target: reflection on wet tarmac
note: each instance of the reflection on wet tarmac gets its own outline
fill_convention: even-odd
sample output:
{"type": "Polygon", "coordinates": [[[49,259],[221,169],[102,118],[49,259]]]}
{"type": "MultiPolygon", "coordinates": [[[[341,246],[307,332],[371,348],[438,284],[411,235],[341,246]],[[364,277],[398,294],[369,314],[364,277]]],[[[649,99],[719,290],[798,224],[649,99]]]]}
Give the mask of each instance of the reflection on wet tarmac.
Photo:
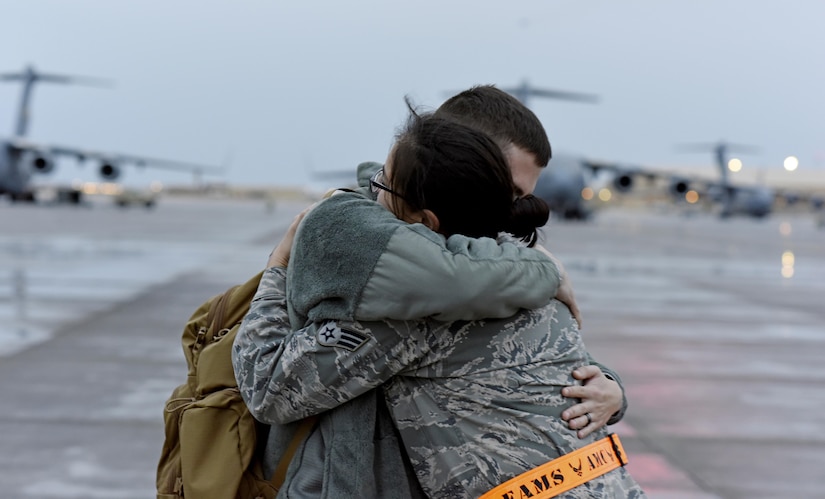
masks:
{"type": "Polygon", "coordinates": [[[790,251],[785,251],[782,255],[781,262],[782,260],[782,268],[781,272],[783,277],[790,278],[794,276],[794,270],[795,260],[794,253],[790,251]]]}
{"type": "Polygon", "coordinates": [[[170,203],[151,213],[122,211],[106,204],[83,210],[32,206],[0,206],[0,357],[13,354],[49,338],[64,324],[76,321],[134,297],[150,287],[207,264],[229,253],[229,260],[247,257],[262,260],[266,250],[244,243],[247,238],[267,233],[276,227],[271,210],[267,211],[260,203],[236,202],[229,211],[223,206],[227,201],[170,203]],[[238,219],[249,220],[249,225],[239,224],[238,219]]]}

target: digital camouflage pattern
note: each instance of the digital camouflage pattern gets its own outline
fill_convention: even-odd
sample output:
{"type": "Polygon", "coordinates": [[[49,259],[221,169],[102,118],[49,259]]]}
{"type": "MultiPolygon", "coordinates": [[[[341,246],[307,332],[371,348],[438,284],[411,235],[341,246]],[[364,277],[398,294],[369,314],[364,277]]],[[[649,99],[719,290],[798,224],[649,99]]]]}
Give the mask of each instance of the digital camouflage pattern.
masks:
{"type": "MultiPolygon", "coordinates": [[[[507,319],[445,322],[430,320],[406,321],[322,321],[293,332],[287,314],[285,269],[273,268],[265,271],[256,295],[235,339],[233,361],[239,388],[253,415],[266,423],[286,423],[331,409],[385,383],[387,401],[424,491],[431,497],[475,497],[523,472],[606,436],[604,429],[580,440],[560,417],[561,412],[575,402],[561,396],[561,388],[578,382],[569,375],[574,368],[590,363],[576,324],[566,307],[555,301],[540,309],[523,311],[507,319]]],[[[644,497],[643,491],[622,467],[568,492],[559,497],[644,497]]]]}

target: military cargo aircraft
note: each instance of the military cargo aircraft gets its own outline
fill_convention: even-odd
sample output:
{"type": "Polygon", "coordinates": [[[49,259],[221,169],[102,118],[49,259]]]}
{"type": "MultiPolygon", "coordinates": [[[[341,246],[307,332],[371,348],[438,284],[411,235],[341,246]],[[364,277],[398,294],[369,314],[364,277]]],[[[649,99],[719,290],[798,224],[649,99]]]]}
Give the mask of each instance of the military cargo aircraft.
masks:
{"type": "MultiPolygon", "coordinates": [[[[104,180],[113,181],[119,177],[122,167],[129,165],[133,166],[189,172],[197,176],[205,174],[215,174],[221,172],[220,168],[189,163],[114,152],[105,152],[30,141],[26,137],[29,128],[30,106],[33,88],[38,83],[79,84],[100,86],[108,84],[102,79],[42,73],[29,66],[19,73],[0,73],[0,81],[22,82],[23,88],[13,136],[6,138],[0,138],[0,196],[5,194],[13,201],[37,201],[32,179],[36,175],[50,174],[55,169],[55,160],[59,157],[71,157],[82,163],[88,160],[96,161],[99,165],[99,174],[104,180]]],[[[58,194],[58,200],[76,204],[81,202],[83,192],[79,188],[63,187],[58,194]]]]}

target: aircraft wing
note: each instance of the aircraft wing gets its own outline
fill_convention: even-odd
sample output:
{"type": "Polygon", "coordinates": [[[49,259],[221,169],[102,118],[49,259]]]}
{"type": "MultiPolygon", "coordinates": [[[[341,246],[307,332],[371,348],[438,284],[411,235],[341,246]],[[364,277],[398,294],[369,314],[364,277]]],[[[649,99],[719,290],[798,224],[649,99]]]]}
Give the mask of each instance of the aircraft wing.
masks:
{"type": "MultiPolygon", "coordinates": [[[[528,95],[537,97],[541,97],[559,100],[577,101],[580,102],[595,103],[599,101],[598,97],[594,95],[575,92],[564,91],[535,88],[528,88],[528,95]]],[[[503,88],[502,90],[512,94],[517,94],[521,91],[525,91],[521,88],[503,88]]]]}
{"type": "Polygon", "coordinates": [[[310,172],[312,178],[321,180],[332,179],[350,180],[354,179],[357,175],[356,171],[352,169],[348,170],[336,170],[316,171],[314,170],[310,172]]]}
{"type": "Polygon", "coordinates": [[[630,190],[639,179],[645,180],[649,183],[653,183],[656,179],[670,179],[671,175],[667,173],[641,166],[609,162],[589,160],[583,160],[582,165],[592,174],[597,175],[602,172],[609,172],[613,177],[613,185],[620,191],[624,192],[630,190]]]}
{"type": "Polygon", "coordinates": [[[99,162],[101,177],[114,180],[119,174],[121,165],[132,165],[138,167],[149,167],[159,169],[190,172],[198,174],[223,174],[224,168],[220,167],[151,157],[113,152],[107,152],[59,145],[38,143],[19,137],[15,137],[7,141],[9,147],[21,153],[31,153],[34,157],[32,161],[34,168],[42,173],[48,173],[53,167],[53,158],[61,156],[73,158],[80,162],[90,160],[99,162]]]}
{"type": "Polygon", "coordinates": [[[343,182],[349,185],[356,186],[365,186],[369,185],[369,180],[381,166],[379,163],[370,162],[366,162],[358,165],[357,169],[345,170],[327,170],[323,171],[313,170],[309,172],[311,177],[315,180],[326,181],[335,181],[336,183],[343,182]]]}

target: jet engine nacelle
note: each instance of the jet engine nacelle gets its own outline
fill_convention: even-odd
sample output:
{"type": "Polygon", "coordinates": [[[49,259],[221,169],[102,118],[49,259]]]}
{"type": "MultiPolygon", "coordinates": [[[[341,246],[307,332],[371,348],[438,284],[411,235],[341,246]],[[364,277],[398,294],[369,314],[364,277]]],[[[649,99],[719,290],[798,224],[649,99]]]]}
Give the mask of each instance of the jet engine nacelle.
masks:
{"type": "Polygon", "coordinates": [[[612,183],[615,189],[620,192],[626,192],[630,190],[633,186],[633,178],[631,174],[627,173],[620,172],[615,175],[612,183]]]}
{"type": "Polygon", "coordinates": [[[669,184],[668,190],[671,195],[676,198],[682,198],[690,189],[690,185],[689,180],[677,177],[672,177],[669,184]]]}
{"type": "Polygon", "coordinates": [[[30,162],[32,169],[38,173],[42,174],[46,174],[51,173],[54,169],[55,164],[53,159],[46,154],[40,153],[36,153],[32,155],[30,162]]]}
{"type": "Polygon", "coordinates": [[[107,180],[113,180],[117,179],[120,175],[120,169],[115,163],[111,162],[105,162],[100,165],[99,172],[101,177],[107,180]]]}

